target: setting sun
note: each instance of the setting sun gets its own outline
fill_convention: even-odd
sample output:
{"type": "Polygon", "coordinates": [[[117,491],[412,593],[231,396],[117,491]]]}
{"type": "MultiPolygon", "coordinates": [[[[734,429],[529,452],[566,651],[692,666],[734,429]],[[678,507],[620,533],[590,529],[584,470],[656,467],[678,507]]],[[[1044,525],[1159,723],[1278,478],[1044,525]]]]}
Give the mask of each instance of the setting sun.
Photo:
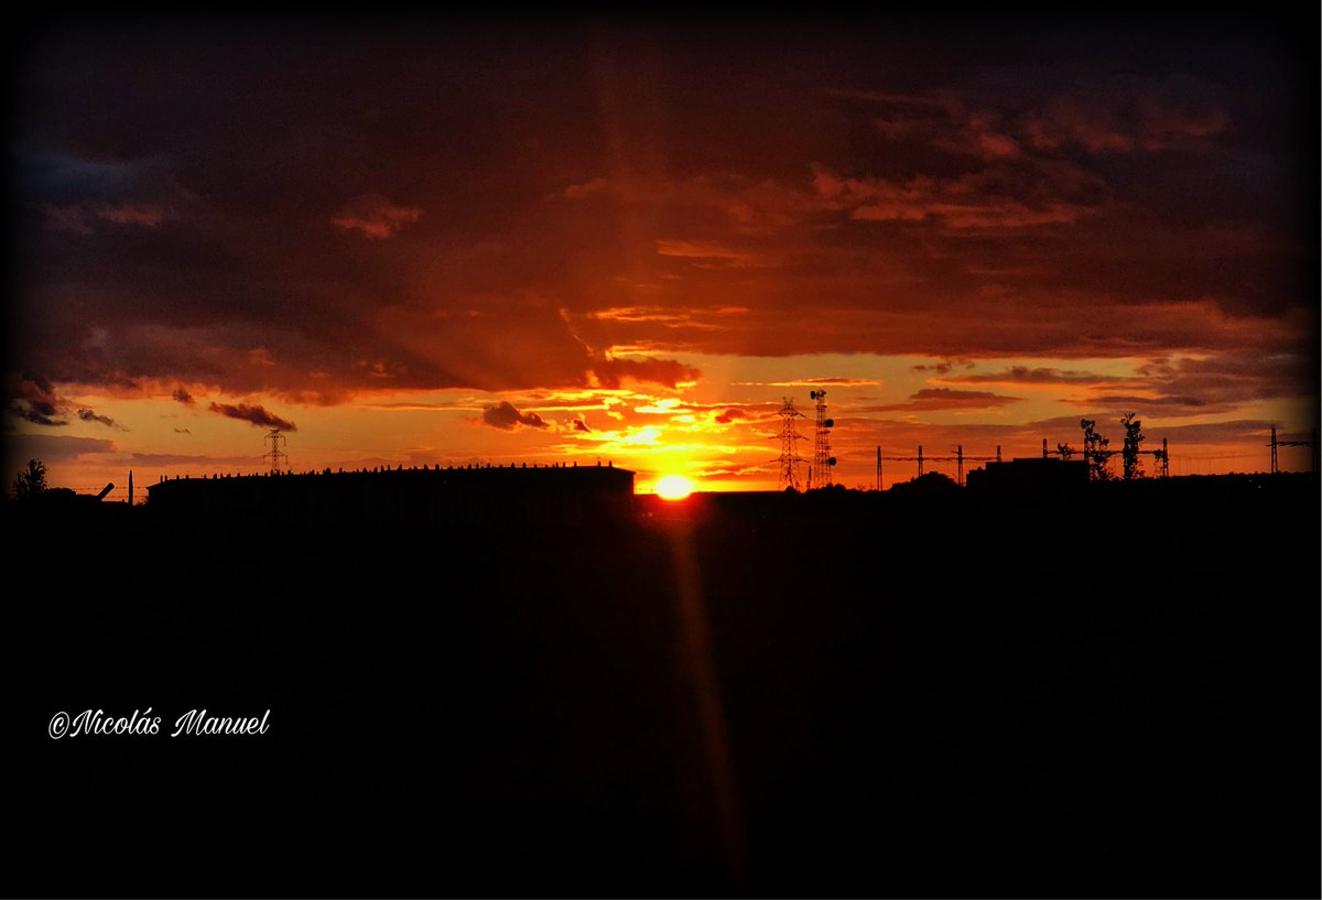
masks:
{"type": "Polygon", "coordinates": [[[693,491],[694,485],[688,478],[678,475],[667,475],[658,480],[655,486],[655,491],[657,495],[666,500],[674,501],[686,499],[693,491]]]}

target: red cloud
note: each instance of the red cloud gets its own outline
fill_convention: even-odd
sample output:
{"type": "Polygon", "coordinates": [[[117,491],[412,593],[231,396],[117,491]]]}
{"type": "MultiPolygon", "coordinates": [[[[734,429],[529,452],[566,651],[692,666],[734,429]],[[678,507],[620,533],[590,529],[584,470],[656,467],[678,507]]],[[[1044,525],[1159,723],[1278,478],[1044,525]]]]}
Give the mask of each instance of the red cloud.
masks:
{"type": "Polygon", "coordinates": [[[722,265],[736,268],[763,267],[773,264],[758,254],[738,249],[716,242],[673,239],[656,240],[656,248],[658,255],[691,260],[696,265],[722,265]]]}
{"type": "Polygon", "coordinates": [[[99,208],[96,212],[98,217],[113,224],[126,225],[135,225],[148,228],[157,228],[168,216],[167,210],[157,204],[141,204],[123,203],[99,208]]]}
{"type": "MultiPolygon", "coordinates": [[[[806,81],[767,81],[763,99],[749,104],[743,76],[756,61],[740,41],[721,60],[684,46],[635,85],[631,54],[620,54],[626,91],[603,114],[574,79],[503,79],[557,56],[539,44],[520,60],[492,43],[481,115],[467,116],[452,82],[405,43],[330,67],[317,40],[241,69],[181,36],[177,55],[132,39],[134,73],[109,63],[98,79],[60,79],[59,67],[25,66],[23,82],[42,98],[14,143],[48,150],[18,155],[16,261],[24,275],[15,303],[14,370],[40,373],[52,382],[198,384],[226,394],[331,403],[360,393],[461,387],[490,390],[615,386],[634,378],[672,386],[698,378],[687,354],[774,357],[822,353],[915,354],[933,358],[1244,357],[1310,353],[1316,328],[1315,247],[1301,230],[1310,217],[1290,136],[1296,131],[1295,59],[1269,59],[1250,40],[1227,34],[1223,52],[1179,56],[1185,76],[1101,54],[1031,70],[939,65],[913,74],[899,95],[874,44],[830,47],[842,69],[810,72],[806,81]],[[369,159],[375,192],[327,205],[326,189],[362,171],[369,159]],[[425,209],[447,210],[425,248],[405,239],[425,209]],[[879,89],[862,95],[832,93],[848,71],[879,89]],[[188,210],[189,228],[150,227],[159,211],[188,210]],[[437,115],[418,125],[417,97],[434,97],[437,115]],[[495,122],[521,122],[519,137],[490,129],[495,122]],[[305,82],[304,71],[331,71],[330,81],[305,82]],[[190,94],[156,90],[186,78],[190,94]],[[59,110],[93,108],[98,116],[60,116],[59,110]],[[236,93],[235,77],[264,87],[236,93]]],[[[1312,391],[1316,371],[1202,371],[1174,364],[1111,391],[1224,404],[1312,391]]],[[[65,57],[99,59],[105,49],[69,34],[53,38],[65,57]]],[[[813,374],[795,367],[754,376],[767,380],[813,374]]],[[[54,404],[19,407],[53,423],[54,404]]]]}
{"type": "Polygon", "coordinates": [[[1152,152],[1195,143],[1223,132],[1230,123],[1229,114],[1220,106],[1212,85],[1186,76],[1175,76],[1163,82],[1156,82],[1133,76],[1117,76],[1085,92],[1063,93],[1052,98],[1043,110],[1028,117],[1024,126],[1028,141],[1037,148],[1054,149],[1072,142],[1094,153],[1125,153],[1137,150],[1152,152]]]}
{"type": "Polygon", "coordinates": [[[813,185],[820,196],[835,208],[849,211],[851,220],[881,222],[937,222],[951,229],[1014,229],[1053,224],[1070,224],[1097,212],[1091,200],[1098,181],[1067,164],[1055,163],[1030,169],[1002,170],[993,168],[944,179],[921,175],[902,181],[868,177],[845,178],[822,166],[815,166],[813,185]]]}
{"type": "Polygon", "coordinates": [[[682,382],[696,382],[701,374],[699,370],[676,361],[646,357],[642,358],[616,358],[593,361],[592,370],[603,388],[618,388],[623,378],[675,387],[682,382]]]}
{"type": "Polygon", "coordinates": [[[422,217],[422,209],[398,205],[375,193],[361,195],[352,199],[331,219],[331,223],[341,229],[359,232],[370,239],[386,239],[392,237],[407,224],[416,222],[422,217]]]}

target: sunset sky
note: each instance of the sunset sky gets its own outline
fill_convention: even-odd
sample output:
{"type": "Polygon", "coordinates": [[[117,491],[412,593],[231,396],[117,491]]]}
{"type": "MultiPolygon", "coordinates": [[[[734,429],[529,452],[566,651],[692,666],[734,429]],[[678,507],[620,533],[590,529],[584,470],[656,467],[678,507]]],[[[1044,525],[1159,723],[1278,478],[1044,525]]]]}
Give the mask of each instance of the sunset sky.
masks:
{"type": "MultiPolygon", "coordinates": [[[[86,490],[171,475],[259,471],[264,431],[285,426],[293,468],[608,460],[639,472],[640,490],[665,473],[685,473],[704,489],[775,488],[780,398],[811,414],[810,389],[827,389],[841,484],[872,485],[875,454],[943,453],[1038,455],[1042,439],[1078,445],[1083,415],[1120,444],[1120,414],[1137,411],[1152,447],[1169,438],[1172,474],[1265,470],[1268,426],[1305,438],[1317,421],[1317,69],[1308,56],[1317,32],[1274,19],[1016,21],[836,19],[750,23],[692,16],[667,20],[431,21],[409,25],[66,24],[33,32],[14,71],[9,151],[12,258],[6,381],[6,485],[19,461],[41,456],[54,484],[86,490]]],[[[1308,450],[1282,450],[1283,467],[1307,468],[1308,450]]],[[[886,482],[913,477],[911,464],[892,463],[886,482]]]]}

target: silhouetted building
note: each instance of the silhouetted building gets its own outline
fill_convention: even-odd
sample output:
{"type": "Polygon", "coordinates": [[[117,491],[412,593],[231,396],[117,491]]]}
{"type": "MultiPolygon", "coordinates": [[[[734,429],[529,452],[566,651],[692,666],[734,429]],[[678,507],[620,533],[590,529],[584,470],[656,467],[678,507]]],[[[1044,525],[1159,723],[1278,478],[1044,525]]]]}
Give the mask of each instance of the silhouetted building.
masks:
{"type": "Polygon", "coordinates": [[[279,518],[309,523],[328,522],[365,524],[403,522],[419,525],[455,525],[467,521],[508,521],[516,525],[522,516],[572,516],[605,511],[627,505],[634,492],[634,472],[610,466],[471,467],[428,467],[372,471],[168,479],[148,487],[148,510],[167,517],[232,519],[279,518]]]}
{"type": "Polygon", "coordinates": [[[1088,483],[1088,466],[1084,461],[1064,460],[1052,457],[1046,458],[1016,458],[1007,462],[989,462],[981,469],[971,471],[967,478],[967,487],[971,490],[990,490],[1024,494],[1035,494],[1060,490],[1074,490],[1088,483]]]}

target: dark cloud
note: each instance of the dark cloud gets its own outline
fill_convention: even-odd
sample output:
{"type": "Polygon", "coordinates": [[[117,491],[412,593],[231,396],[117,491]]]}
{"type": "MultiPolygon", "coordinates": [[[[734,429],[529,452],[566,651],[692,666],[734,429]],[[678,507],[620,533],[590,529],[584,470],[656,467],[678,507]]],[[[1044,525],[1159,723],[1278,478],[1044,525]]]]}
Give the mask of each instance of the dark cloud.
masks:
{"type": "Polygon", "coordinates": [[[7,434],[3,443],[6,485],[14,472],[31,458],[38,458],[51,467],[77,461],[87,456],[96,456],[113,453],[116,445],[110,440],[47,434],[20,434],[7,434]]]}
{"type": "MultiPolygon", "coordinates": [[[[1051,367],[1036,367],[1017,366],[999,371],[957,375],[944,380],[952,382],[971,383],[1012,383],[1070,385],[1076,384],[1091,385],[1131,380],[1122,376],[1106,375],[1077,370],[1063,370],[1051,367]]],[[[937,370],[940,375],[950,371],[947,365],[944,371],[937,370]]]]}
{"type": "Polygon", "coordinates": [[[154,228],[160,225],[169,215],[168,210],[158,205],[152,204],[118,204],[120,205],[99,207],[96,211],[96,215],[103,220],[120,225],[134,225],[147,228],[154,228]]]}
{"type": "Polygon", "coordinates": [[[190,392],[181,387],[175,390],[172,395],[173,399],[180,403],[190,406],[195,405],[195,399],[190,392]]]}
{"type": "Polygon", "coordinates": [[[235,405],[212,402],[209,407],[211,411],[227,417],[247,422],[254,426],[292,432],[297,430],[295,423],[267,411],[263,406],[255,404],[251,405],[242,403],[235,405]]]}
{"type": "Polygon", "coordinates": [[[873,412],[900,411],[923,411],[953,409],[982,409],[995,408],[1016,402],[1022,398],[998,395],[991,392],[958,390],[943,388],[924,388],[911,395],[907,402],[887,405],[862,407],[860,411],[873,412]]]}
{"type": "Polygon", "coordinates": [[[38,375],[24,374],[20,376],[12,375],[6,379],[7,393],[9,397],[8,409],[10,413],[34,424],[49,426],[62,426],[67,424],[67,420],[57,419],[67,407],[67,403],[57,396],[50,381],[38,375]]]}
{"type": "Polygon", "coordinates": [[[128,429],[120,423],[108,416],[95,413],[95,411],[89,408],[79,408],[76,413],[78,418],[85,422],[96,422],[118,430],[127,431],[128,429]]]}
{"type": "Polygon", "coordinates": [[[136,465],[147,466],[190,466],[200,469],[211,467],[225,467],[258,464],[261,457],[253,456],[215,456],[157,453],[134,453],[129,455],[129,461],[136,465]]]}
{"type": "Polygon", "coordinates": [[[482,415],[482,421],[493,427],[505,430],[511,430],[520,425],[535,428],[546,428],[550,425],[535,412],[522,413],[506,400],[499,403],[486,407],[482,415]]]}
{"type": "Polygon", "coordinates": [[[46,230],[84,237],[96,234],[102,230],[127,227],[152,230],[177,215],[177,208],[188,203],[190,196],[178,184],[169,168],[159,159],[118,160],[89,158],[65,151],[34,152],[24,149],[17,154],[16,171],[31,205],[40,212],[46,230]]]}
{"type": "Polygon", "coordinates": [[[845,213],[851,220],[866,222],[930,223],[950,231],[990,230],[1008,232],[1045,226],[1072,224],[1097,213],[1103,182],[1095,175],[1071,163],[1053,162],[1032,167],[1016,166],[993,167],[942,179],[922,174],[901,182],[872,176],[844,176],[822,165],[814,167],[813,188],[826,207],[845,213]]]}
{"type": "Polygon", "coordinates": [[[1081,86],[1085,89],[1053,96],[1042,110],[1031,113],[1024,120],[1025,139],[1036,147],[1053,150],[1070,143],[1094,153],[1154,152],[1193,145],[1226,130],[1231,119],[1221,104],[1220,95],[1226,91],[1197,78],[1178,74],[1161,81],[1122,72],[1101,82],[1081,86]]]}
{"type": "Polygon", "coordinates": [[[1204,358],[1160,359],[1139,368],[1139,373],[1162,397],[1179,397],[1198,396],[1210,402],[1233,403],[1296,396],[1315,374],[1315,362],[1304,354],[1271,354],[1237,353],[1204,358]]]}
{"type": "Polygon", "coordinates": [[[833,385],[843,387],[875,386],[878,382],[872,379],[836,377],[808,377],[789,380],[766,382],[735,382],[739,385],[763,385],[777,387],[812,387],[833,385]]]}
{"type": "Polygon", "coordinates": [[[729,424],[739,420],[748,418],[746,411],[738,408],[730,408],[718,413],[712,419],[719,424],[729,424]]]}
{"type": "Polygon", "coordinates": [[[1197,397],[1171,396],[1155,396],[1112,394],[1107,394],[1076,401],[1079,405],[1094,407],[1102,406],[1114,412],[1140,409],[1146,409],[1165,416],[1193,416],[1227,412],[1235,409],[1237,405],[1226,403],[1213,403],[1197,397]]]}
{"type": "MultiPolygon", "coordinates": [[[[291,401],[329,403],[374,390],[457,388],[500,390],[621,385],[628,378],[671,386],[701,377],[684,354],[909,353],[951,358],[1297,354],[1309,351],[1316,323],[1311,205],[1299,189],[1314,163],[1299,147],[1310,68],[1280,36],[1206,16],[1163,33],[1114,21],[1089,41],[1050,27],[833,29],[712,27],[695,43],[680,28],[647,35],[557,28],[520,36],[479,23],[447,33],[410,29],[312,33],[276,43],[235,33],[220,42],[166,29],[54,33],[19,66],[28,102],[15,120],[16,261],[26,277],[15,305],[16,365],[49,374],[56,383],[116,384],[126,379],[209,385],[238,396],[271,391],[291,401]]],[[[1240,377],[1235,393],[1281,389],[1274,374],[1240,377]]],[[[24,400],[16,414],[54,424],[55,414],[24,400]]],[[[1170,395],[1219,402],[1215,392],[1169,385],[1170,395]]],[[[1288,389],[1311,390],[1314,372],[1288,389]]]]}
{"type": "Polygon", "coordinates": [[[987,377],[963,377],[950,380],[963,381],[1021,381],[1034,383],[1108,387],[1108,393],[1080,395],[1066,400],[1078,406],[1103,405],[1110,409],[1147,408],[1168,416],[1203,416],[1230,412],[1247,403],[1300,396],[1309,383],[1311,362],[1303,355],[1232,353],[1202,358],[1186,357],[1173,360],[1160,358],[1139,367],[1137,376],[1123,377],[1050,369],[1012,370],[987,377]]]}
{"type": "Polygon", "coordinates": [[[588,433],[594,431],[583,418],[576,418],[572,420],[572,427],[577,432],[588,433]]]}
{"type": "Polygon", "coordinates": [[[67,424],[67,420],[55,419],[56,411],[52,405],[39,401],[29,401],[25,403],[16,401],[10,405],[10,412],[16,416],[34,424],[49,426],[62,426],[67,424]]]}

